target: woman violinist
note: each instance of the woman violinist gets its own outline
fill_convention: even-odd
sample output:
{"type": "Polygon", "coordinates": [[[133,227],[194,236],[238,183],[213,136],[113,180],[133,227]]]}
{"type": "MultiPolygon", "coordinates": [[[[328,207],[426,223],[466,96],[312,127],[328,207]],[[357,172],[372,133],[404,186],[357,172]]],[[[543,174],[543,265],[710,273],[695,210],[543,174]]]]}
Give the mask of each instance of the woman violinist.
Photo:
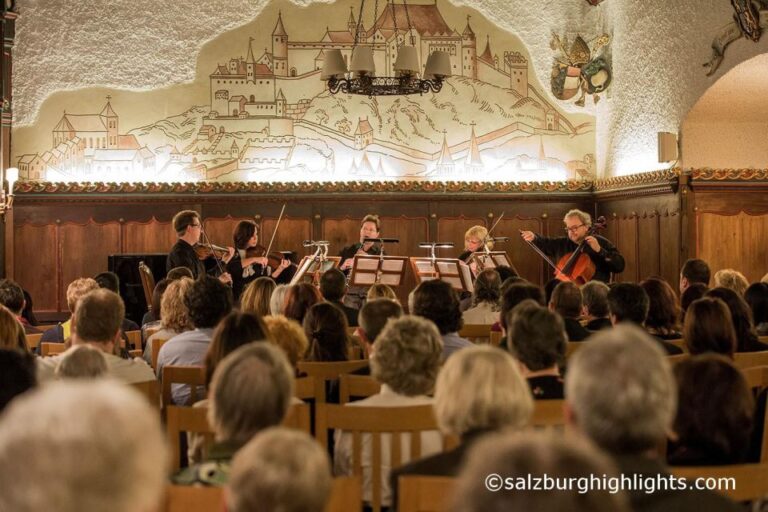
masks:
{"type": "MultiPolygon", "coordinates": [[[[603,237],[598,235],[591,235],[592,220],[589,214],[579,210],[575,209],[567,212],[564,218],[565,228],[567,236],[561,237],[543,237],[530,231],[521,231],[521,235],[524,240],[539,249],[545,255],[555,260],[560,260],[564,263],[568,262],[569,258],[563,258],[582,247],[583,254],[588,257],[587,264],[591,263],[591,267],[588,272],[580,276],[572,275],[573,279],[566,278],[563,280],[571,280],[579,282],[594,280],[608,282],[612,273],[619,273],[623,271],[625,266],[624,258],[613,244],[603,237]]],[[[561,268],[558,270],[571,270],[561,268]]],[[[571,269],[575,268],[572,263],[571,269]]]]}
{"type": "Polygon", "coordinates": [[[233,294],[236,301],[244,289],[250,282],[261,276],[270,276],[278,283],[286,283],[290,281],[290,273],[285,270],[292,265],[288,259],[283,259],[272,269],[269,265],[268,258],[264,250],[257,251],[258,243],[257,225],[253,221],[246,220],[238,222],[233,233],[233,240],[236,251],[227,264],[227,271],[232,277],[233,294]]]}
{"type": "MultiPolygon", "coordinates": [[[[464,239],[464,251],[457,258],[466,263],[472,254],[478,252],[484,252],[487,245],[488,250],[492,250],[493,246],[493,241],[489,240],[489,230],[485,227],[480,225],[476,225],[471,227],[466,231],[464,239]]],[[[470,265],[473,275],[477,275],[481,269],[477,269],[477,264],[473,261],[470,265]]]]}

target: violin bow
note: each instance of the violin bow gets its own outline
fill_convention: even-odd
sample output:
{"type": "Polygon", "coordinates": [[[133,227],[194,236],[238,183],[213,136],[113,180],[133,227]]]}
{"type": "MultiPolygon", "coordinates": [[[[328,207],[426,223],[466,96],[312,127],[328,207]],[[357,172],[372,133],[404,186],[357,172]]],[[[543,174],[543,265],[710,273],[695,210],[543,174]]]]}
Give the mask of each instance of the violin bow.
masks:
{"type": "Polygon", "coordinates": [[[216,262],[218,271],[222,274],[226,272],[222,264],[221,258],[219,258],[213,248],[213,244],[211,243],[210,239],[205,231],[202,226],[202,220],[200,220],[201,226],[201,234],[203,239],[203,243],[207,245],[213,257],[216,262]]]}
{"type": "Polygon", "coordinates": [[[483,247],[485,254],[483,261],[483,267],[486,263],[486,259],[490,257],[489,256],[490,250],[488,246],[488,242],[491,237],[492,232],[502,219],[506,213],[504,212],[501,214],[492,225],[483,241],[483,247]]]}
{"type": "MultiPolygon", "coordinates": [[[[561,274],[564,274],[563,270],[558,267],[556,263],[555,263],[538,247],[531,241],[530,242],[524,239],[522,240],[526,243],[548,263],[554,270],[561,274]]],[[[523,230],[519,230],[522,235],[523,230]]]]}
{"type": "MultiPolygon", "coordinates": [[[[286,206],[286,202],[282,206],[280,213],[269,244],[265,256],[268,258],[277,232],[283,216],[286,206]]],[[[264,267],[262,271],[262,275],[266,274],[268,265],[264,265],[264,267]]]]}

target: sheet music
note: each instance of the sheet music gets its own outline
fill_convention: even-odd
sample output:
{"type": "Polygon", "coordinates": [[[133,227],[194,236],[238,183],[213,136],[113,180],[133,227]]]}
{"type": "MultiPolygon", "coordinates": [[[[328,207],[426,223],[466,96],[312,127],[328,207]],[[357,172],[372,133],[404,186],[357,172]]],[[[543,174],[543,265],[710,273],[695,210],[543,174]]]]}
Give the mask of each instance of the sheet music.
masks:
{"type": "MultiPolygon", "coordinates": [[[[466,283],[467,289],[468,292],[473,293],[474,291],[474,287],[471,270],[469,266],[462,263],[460,266],[460,270],[462,274],[464,283],[466,283]]],[[[459,285],[461,288],[461,281],[459,281],[459,285]]]]}
{"type": "Polygon", "coordinates": [[[406,263],[407,260],[389,260],[385,259],[382,263],[382,271],[391,272],[401,272],[406,263]]]}

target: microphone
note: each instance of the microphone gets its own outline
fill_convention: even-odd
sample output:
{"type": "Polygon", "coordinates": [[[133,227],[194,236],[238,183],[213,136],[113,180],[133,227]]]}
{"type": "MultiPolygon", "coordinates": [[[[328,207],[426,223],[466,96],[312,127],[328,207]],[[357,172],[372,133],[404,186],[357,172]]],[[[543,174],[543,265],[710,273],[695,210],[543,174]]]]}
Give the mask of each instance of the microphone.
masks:
{"type": "Polygon", "coordinates": [[[419,248],[454,248],[454,242],[436,242],[432,243],[428,242],[422,242],[418,244],[419,248]]]}
{"type": "Polygon", "coordinates": [[[490,237],[487,239],[488,241],[497,242],[504,242],[509,241],[510,237],[503,236],[501,237],[490,237]]]}
{"type": "Polygon", "coordinates": [[[330,244],[330,242],[328,241],[319,241],[305,240],[302,242],[302,246],[305,247],[322,246],[326,246],[330,244]]]}

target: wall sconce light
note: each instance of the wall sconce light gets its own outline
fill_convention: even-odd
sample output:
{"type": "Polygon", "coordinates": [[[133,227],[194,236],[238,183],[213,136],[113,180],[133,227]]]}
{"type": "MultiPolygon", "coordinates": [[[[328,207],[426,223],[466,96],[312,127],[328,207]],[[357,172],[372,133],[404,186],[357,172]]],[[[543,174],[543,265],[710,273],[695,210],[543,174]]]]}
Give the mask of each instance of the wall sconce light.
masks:
{"type": "Polygon", "coordinates": [[[14,186],[19,176],[19,169],[12,167],[5,170],[5,178],[2,184],[2,189],[0,192],[0,215],[4,220],[6,212],[12,208],[14,196],[14,186]],[[5,180],[8,184],[8,189],[5,188],[5,180]]]}

